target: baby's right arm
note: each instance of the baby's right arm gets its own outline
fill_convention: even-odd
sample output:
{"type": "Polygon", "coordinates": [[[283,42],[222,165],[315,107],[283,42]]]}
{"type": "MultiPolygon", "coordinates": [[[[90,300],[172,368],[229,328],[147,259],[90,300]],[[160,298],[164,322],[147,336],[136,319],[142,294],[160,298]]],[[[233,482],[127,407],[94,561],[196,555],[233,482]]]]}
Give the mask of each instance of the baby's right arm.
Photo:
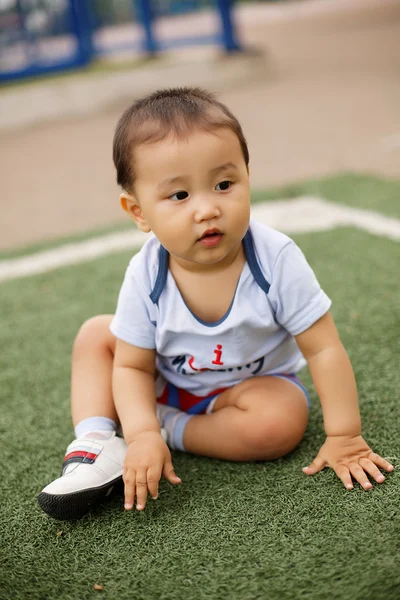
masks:
{"type": "Polygon", "coordinates": [[[160,433],[160,425],[156,416],[155,369],[155,350],[136,347],[117,339],[114,359],[113,378],[113,391],[115,404],[121,423],[125,439],[128,445],[133,441],[138,434],[147,431],[154,431],[160,433]]]}
{"type": "Polygon", "coordinates": [[[133,507],[135,494],[137,498],[137,509],[141,510],[145,507],[148,491],[154,499],[158,496],[158,484],[162,474],[172,483],[180,483],[180,479],[176,475],[173,469],[170,452],[160,433],[160,425],[156,415],[155,370],[155,350],[136,347],[117,339],[114,361],[113,378],[113,391],[115,404],[128,448],[124,466],[125,500],[125,508],[129,509],[133,507]]]}

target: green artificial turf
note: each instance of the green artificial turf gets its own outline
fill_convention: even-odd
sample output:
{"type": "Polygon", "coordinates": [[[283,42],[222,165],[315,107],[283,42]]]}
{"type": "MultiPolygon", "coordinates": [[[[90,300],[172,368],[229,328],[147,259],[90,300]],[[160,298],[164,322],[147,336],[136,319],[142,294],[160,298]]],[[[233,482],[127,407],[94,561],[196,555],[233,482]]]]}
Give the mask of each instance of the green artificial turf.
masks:
{"type": "Polygon", "coordinates": [[[120,232],[131,230],[134,226],[131,219],[125,215],[124,219],[121,208],[121,216],[122,220],[111,224],[109,226],[96,228],[82,232],[69,236],[62,236],[57,238],[53,238],[13,249],[5,250],[0,250],[0,260],[5,260],[17,258],[59,247],[65,244],[83,242],[98,237],[120,232]]]}
{"type": "Polygon", "coordinates": [[[278,188],[267,190],[254,190],[252,194],[252,202],[289,198],[293,198],[303,195],[310,195],[319,197],[352,207],[380,212],[390,217],[400,218],[400,181],[388,179],[372,174],[349,173],[335,175],[291,184],[278,188]]]}
{"type": "MultiPolygon", "coordinates": [[[[150,502],[144,513],[124,512],[122,495],[116,495],[89,516],[77,522],[56,522],[43,514],[35,501],[42,487],[58,475],[65,450],[73,435],[69,409],[70,354],[74,336],[81,323],[95,313],[112,312],[130,253],[116,254],[96,261],[1,285],[0,306],[1,353],[0,358],[0,431],[2,439],[0,525],[0,598],[10,600],[73,600],[99,598],[114,600],[296,600],[397,600],[400,596],[399,543],[400,539],[399,426],[398,392],[400,385],[398,362],[400,332],[399,313],[400,297],[398,281],[399,244],[349,228],[293,237],[307,256],[322,285],[333,300],[332,311],[356,372],[365,437],[377,453],[389,458],[397,468],[384,483],[365,493],[357,483],[353,491],[346,491],[331,469],[309,478],[300,469],[314,458],[324,439],[321,411],[313,391],[309,427],[299,448],[285,458],[268,463],[238,464],[173,453],[174,467],[184,483],[175,488],[163,480],[159,500],[150,502]],[[102,591],[92,590],[95,583],[104,586],[102,591]]],[[[304,371],[303,380],[310,386],[310,376],[304,371]]]]}

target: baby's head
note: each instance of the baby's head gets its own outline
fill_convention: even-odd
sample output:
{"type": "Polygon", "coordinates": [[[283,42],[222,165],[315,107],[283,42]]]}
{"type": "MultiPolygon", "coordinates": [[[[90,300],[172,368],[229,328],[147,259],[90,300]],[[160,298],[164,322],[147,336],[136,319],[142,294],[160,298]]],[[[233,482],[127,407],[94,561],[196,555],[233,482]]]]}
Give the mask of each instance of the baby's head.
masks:
{"type": "Polygon", "coordinates": [[[249,152],[240,124],[227,107],[215,99],[212,94],[197,88],[176,88],[158,91],[136,102],[126,110],[118,122],[114,138],[113,156],[117,174],[117,181],[123,189],[120,199],[123,208],[143,231],[153,231],[172,256],[196,262],[215,262],[228,242],[243,238],[248,226],[249,216],[249,152]],[[212,241],[209,235],[202,239],[203,233],[211,228],[221,231],[220,239],[212,241]]]}

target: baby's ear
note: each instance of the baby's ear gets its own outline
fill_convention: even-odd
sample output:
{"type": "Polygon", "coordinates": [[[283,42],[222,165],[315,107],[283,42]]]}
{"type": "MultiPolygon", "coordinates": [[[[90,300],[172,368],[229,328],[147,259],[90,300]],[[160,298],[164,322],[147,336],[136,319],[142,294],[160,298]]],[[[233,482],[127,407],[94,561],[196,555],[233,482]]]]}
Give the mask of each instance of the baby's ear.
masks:
{"type": "Polygon", "coordinates": [[[130,217],[136,224],[140,230],[148,234],[151,230],[136,199],[131,195],[124,191],[120,196],[120,204],[122,208],[130,217]]]}

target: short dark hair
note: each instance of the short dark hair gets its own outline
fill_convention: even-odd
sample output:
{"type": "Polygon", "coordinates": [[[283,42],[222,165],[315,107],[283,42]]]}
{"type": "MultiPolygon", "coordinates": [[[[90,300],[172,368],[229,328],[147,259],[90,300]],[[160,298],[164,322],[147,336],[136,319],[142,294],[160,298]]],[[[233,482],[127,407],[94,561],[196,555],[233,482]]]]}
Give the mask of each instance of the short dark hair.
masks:
{"type": "Polygon", "coordinates": [[[198,87],[179,87],[160,90],[134,102],[122,115],[116,127],[113,144],[113,158],[117,173],[117,183],[128,192],[132,192],[135,183],[136,175],[133,164],[133,152],[135,148],[142,144],[160,141],[171,133],[181,138],[185,136],[192,130],[196,128],[206,131],[212,132],[222,128],[230,129],[238,138],[247,168],[249,164],[249,153],[246,140],[239,122],[224,104],[215,99],[214,95],[198,87]]]}

